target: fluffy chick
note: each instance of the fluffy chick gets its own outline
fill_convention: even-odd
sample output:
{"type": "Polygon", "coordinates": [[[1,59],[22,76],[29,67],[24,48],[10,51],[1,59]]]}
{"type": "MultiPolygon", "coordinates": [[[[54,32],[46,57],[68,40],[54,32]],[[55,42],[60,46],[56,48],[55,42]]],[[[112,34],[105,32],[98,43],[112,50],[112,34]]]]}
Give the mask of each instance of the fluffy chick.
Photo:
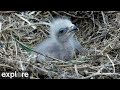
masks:
{"type": "MultiPolygon", "coordinates": [[[[81,53],[83,52],[83,48],[79,42],[76,38],[74,38],[75,33],[79,30],[78,29],[69,19],[59,18],[54,20],[53,20],[50,25],[50,37],[46,39],[42,42],[36,46],[35,46],[34,50],[38,52],[48,56],[54,58],[62,60],[71,60],[75,54],[75,53],[79,53],[77,52],[81,53]]],[[[51,59],[42,55],[38,54],[37,59],[37,61],[44,60],[49,60],[51,59]]]]}

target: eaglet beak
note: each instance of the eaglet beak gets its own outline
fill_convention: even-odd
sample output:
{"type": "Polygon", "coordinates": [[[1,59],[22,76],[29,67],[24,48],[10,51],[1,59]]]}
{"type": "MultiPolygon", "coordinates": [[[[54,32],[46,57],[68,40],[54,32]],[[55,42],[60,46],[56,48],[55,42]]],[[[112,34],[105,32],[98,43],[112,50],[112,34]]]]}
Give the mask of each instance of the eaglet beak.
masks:
{"type": "Polygon", "coordinates": [[[74,32],[74,33],[78,31],[79,30],[78,27],[74,26],[72,26],[71,28],[70,26],[69,32],[74,32]]]}

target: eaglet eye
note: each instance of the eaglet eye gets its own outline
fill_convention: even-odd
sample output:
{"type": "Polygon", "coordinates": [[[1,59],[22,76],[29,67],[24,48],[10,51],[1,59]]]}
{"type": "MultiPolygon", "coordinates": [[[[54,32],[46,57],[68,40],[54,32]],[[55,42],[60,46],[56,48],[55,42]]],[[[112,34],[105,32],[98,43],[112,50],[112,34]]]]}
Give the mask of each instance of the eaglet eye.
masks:
{"type": "Polygon", "coordinates": [[[59,33],[62,34],[66,33],[67,31],[66,27],[65,29],[60,29],[59,33]]]}

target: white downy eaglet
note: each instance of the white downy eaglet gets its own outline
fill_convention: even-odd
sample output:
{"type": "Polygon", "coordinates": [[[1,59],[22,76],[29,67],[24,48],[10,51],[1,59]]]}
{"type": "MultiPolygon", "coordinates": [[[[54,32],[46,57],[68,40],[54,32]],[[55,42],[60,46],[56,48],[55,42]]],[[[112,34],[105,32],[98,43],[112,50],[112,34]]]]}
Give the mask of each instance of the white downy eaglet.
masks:
{"type": "MultiPolygon", "coordinates": [[[[62,18],[58,18],[54,20],[53,20],[50,25],[50,37],[46,39],[41,43],[37,45],[34,49],[34,50],[50,57],[56,58],[62,60],[71,60],[75,54],[75,53],[79,52],[80,53],[84,51],[83,47],[81,45],[77,39],[75,38],[74,37],[76,31],[77,33],[78,29],[73,23],[72,25],[72,22],[68,19],[62,18]]],[[[51,59],[42,55],[38,54],[37,59],[37,61],[42,60],[49,60],[51,59]]]]}

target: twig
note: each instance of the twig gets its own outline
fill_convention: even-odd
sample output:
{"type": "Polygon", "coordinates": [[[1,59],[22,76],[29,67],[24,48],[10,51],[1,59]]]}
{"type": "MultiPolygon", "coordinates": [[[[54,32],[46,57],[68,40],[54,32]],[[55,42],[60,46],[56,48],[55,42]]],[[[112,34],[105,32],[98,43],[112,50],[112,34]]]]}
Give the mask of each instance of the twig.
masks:
{"type": "Polygon", "coordinates": [[[101,12],[103,19],[104,24],[107,25],[104,13],[103,12],[102,10],[101,12]]]}
{"type": "Polygon", "coordinates": [[[110,58],[108,54],[106,54],[107,58],[109,59],[112,64],[113,68],[113,73],[115,73],[115,67],[113,62],[110,58]]]}
{"type": "Polygon", "coordinates": [[[112,75],[116,75],[120,76],[120,74],[118,73],[94,73],[86,77],[81,78],[83,79],[87,79],[98,75],[103,75],[108,76],[106,75],[111,76],[112,75]]]}
{"type": "Polygon", "coordinates": [[[8,65],[2,64],[0,64],[1,67],[7,67],[13,69],[15,68],[8,65]]]}
{"type": "MultiPolygon", "coordinates": [[[[26,19],[19,15],[20,14],[15,13],[16,17],[17,16],[26,22],[30,25],[32,24],[26,19]]],[[[36,26],[30,26],[34,29],[36,29],[36,26]]]]}
{"type": "Polygon", "coordinates": [[[76,16],[73,14],[68,13],[64,11],[59,11],[69,16],[71,16],[75,18],[83,19],[86,18],[91,18],[89,17],[84,17],[76,16]]]}
{"type": "Polygon", "coordinates": [[[77,69],[77,65],[75,64],[74,66],[77,77],[79,78],[79,74],[77,69]]]}
{"type": "Polygon", "coordinates": [[[0,34],[2,30],[1,31],[2,27],[2,22],[0,22],[0,34]]]}
{"type": "Polygon", "coordinates": [[[1,14],[6,13],[13,13],[18,11],[0,11],[0,13],[3,13],[1,14]]]}
{"type": "Polygon", "coordinates": [[[8,25],[6,25],[8,26],[4,28],[3,31],[8,29],[16,23],[17,22],[14,22],[8,25]]]}
{"type": "Polygon", "coordinates": [[[110,46],[114,41],[120,37],[119,34],[118,36],[114,38],[115,39],[111,41],[102,51],[103,53],[106,49],[106,48],[110,46]]]}

